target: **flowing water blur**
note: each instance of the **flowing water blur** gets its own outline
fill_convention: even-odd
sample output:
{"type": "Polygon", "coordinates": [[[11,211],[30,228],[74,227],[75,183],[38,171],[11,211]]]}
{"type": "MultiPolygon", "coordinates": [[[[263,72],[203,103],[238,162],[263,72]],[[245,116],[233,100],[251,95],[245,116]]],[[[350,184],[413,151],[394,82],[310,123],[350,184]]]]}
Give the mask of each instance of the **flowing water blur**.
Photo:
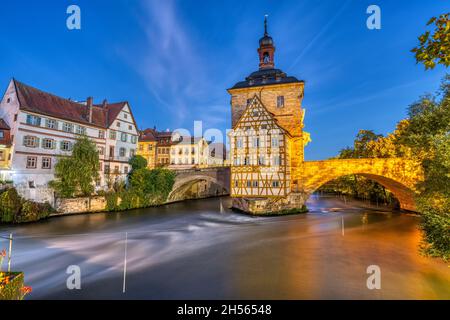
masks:
{"type": "MultiPolygon", "coordinates": [[[[384,208],[367,208],[363,202],[343,201],[338,198],[314,196],[308,204],[311,213],[280,217],[252,217],[221,209],[220,202],[226,209],[231,202],[228,198],[191,201],[159,207],[119,213],[105,213],[60,217],[34,224],[0,228],[0,236],[14,232],[12,270],[25,272],[26,284],[34,287],[29,299],[450,299],[450,267],[442,261],[423,257],[419,253],[420,235],[417,216],[397,213],[384,208]],[[381,290],[369,290],[365,284],[369,275],[366,271],[369,265],[378,265],[381,269],[381,290]],[[81,290],[67,290],[67,268],[72,265],[81,267],[81,290]],[[127,248],[125,293],[123,293],[124,278],[125,244],[127,248]]],[[[7,242],[0,240],[0,248],[7,248],[7,242]]]]}

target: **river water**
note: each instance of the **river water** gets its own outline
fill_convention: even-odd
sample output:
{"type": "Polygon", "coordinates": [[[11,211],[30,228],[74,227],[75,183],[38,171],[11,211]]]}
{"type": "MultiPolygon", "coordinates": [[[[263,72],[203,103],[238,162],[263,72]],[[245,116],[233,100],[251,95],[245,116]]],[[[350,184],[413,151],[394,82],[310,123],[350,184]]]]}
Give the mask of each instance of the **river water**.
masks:
{"type": "MultiPolygon", "coordinates": [[[[220,198],[190,201],[152,208],[115,213],[103,213],[60,217],[34,224],[0,228],[0,235],[14,233],[12,270],[24,272],[26,284],[34,288],[28,299],[450,299],[450,266],[442,261],[423,257],[419,253],[420,235],[417,216],[397,213],[385,208],[367,208],[363,202],[345,201],[338,198],[313,196],[307,205],[311,211],[307,214],[277,217],[253,217],[220,209],[220,201],[225,209],[230,203],[230,198],[220,198]],[[77,265],[81,272],[81,290],[67,289],[67,267],[77,265]],[[368,290],[366,282],[369,276],[366,269],[372,265],[379,266],[381,273],[381,289],[368,290]]],[[[8,248],[5,240],[0,242],[0,248],[8,248]]]]}

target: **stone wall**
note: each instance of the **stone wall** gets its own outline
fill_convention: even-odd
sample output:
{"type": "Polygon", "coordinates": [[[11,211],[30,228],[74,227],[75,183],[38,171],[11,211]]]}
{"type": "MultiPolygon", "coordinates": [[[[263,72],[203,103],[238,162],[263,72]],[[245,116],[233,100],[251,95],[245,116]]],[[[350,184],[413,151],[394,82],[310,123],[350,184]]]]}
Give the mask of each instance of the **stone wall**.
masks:
{"type": "Polygon", "coordinates": [[[233,208],[248,213],[258,215],[262,215],[280,212],[285,210],[298,209],[302,208],[308,199],[309,195],[304,193],[290,193],[287,197],[259,198],[233,198],[232,205],[233,208]]]}
{"type": "Polygon", "coordinates": [[[300,136],[303,128],[302,121],[302,115],[301,104],[303,96],[304,83],[292,83],[290,84],[283,84],[267,86],[254,87],[234,89],[230,89],[232,110],[232,127],[234,127],[247,107],[247,100],[252,98],[256,95],[261,101],[263,105],[267,108],[269,112],[273,113],[281,126],[289,131],[292,136],[300,136]],[[284,107],[280,108],[277,107],[277,96],[284,96],[284,107]]]}
{"type": "Polygon", "coordinates": [[[34,188],[29,188],[26,183],[16,183],[15,181],[14,185],[19,195],[25,199],[30,200],[37,202],[43,203],[47,202],[53,205],[55,200],[54,195],[54,190],[46,185],[38,185],[34,188]]]}

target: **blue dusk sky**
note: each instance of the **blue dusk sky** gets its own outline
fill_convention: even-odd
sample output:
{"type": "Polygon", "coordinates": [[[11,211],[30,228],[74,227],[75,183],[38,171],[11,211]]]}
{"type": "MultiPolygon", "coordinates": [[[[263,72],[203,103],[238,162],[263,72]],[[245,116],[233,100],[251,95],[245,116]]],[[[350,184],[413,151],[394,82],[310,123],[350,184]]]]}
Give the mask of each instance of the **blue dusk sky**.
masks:
{"type": "Polygon", "coordinates": [[[156,125],[159,130],[182,128],[192,129],[194,120],[203,120],[203,129],[216,128],[223,130],[230,127],[230,99],[226,90],[258,68],[257,45],[263,31],[263,14],[269,14],[269,32],[276,44],[275,65],[287,73],[305,81],[305,96],[303,105],[306,109],[305,130],[311,133],[312,143],[306,147],[306,159],[324,159],[335,155],[342,148],[351,144],[359,129],[370,129],[383,134],[393,131],[398,121],[405,117],[407,107],[422,94],[435,91],[446,71],[442,65],[431,71],[424,71],[423,65],[416,65],[411,49],[417,44],[417,37],[424,32],[429,18],[449,11],[449,1],[432,1],[300,0],[290,1],[258,0],[218,1],[124,0],[108,1],[92,0],[26,1],[2,1],[0,13],[0,85],[5,89],[11,77],[43,90],[68,98],[83,100],[92,95],[95,102],[129,100],[140,129],[156,125]],[[66,9],[71,3],[81,7],[81,30],[68,30],[66,26],[66,9]],[[366,9],[372,3],[381,7],[381,30],[369,30],[366,26],[366,9]]]}

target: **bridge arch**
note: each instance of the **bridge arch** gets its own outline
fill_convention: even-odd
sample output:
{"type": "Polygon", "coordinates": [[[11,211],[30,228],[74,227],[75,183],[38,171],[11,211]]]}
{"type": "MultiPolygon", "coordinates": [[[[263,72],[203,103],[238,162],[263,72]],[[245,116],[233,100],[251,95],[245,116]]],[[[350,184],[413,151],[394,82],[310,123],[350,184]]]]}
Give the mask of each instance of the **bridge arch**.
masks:
{"type": "Polygon", "coordinates": [[[304,162],[300,184],[301,189],[308,196],[319,188],[324,184],[340,177],[348,175],[359,175],[365,177],[378,183],[391,192],[399,200],[401,209],[412,211],[416,211],[416,206],[414,198],[416,182],[423,179],[423,174],[420,166],[411,160],[394,158],[392,159],[342,159],[319,161],[308,161],[304,162]]]}
{"type": "Polygon", "coordinates": [[[229,194],[229,178],[226,169],[219,168],[219,169],[188,170],[181,170],[177,172],[177,174],[174,185],[168,197],[168,201],[171,202],[190,199],[196,199],[229,194]]]}

